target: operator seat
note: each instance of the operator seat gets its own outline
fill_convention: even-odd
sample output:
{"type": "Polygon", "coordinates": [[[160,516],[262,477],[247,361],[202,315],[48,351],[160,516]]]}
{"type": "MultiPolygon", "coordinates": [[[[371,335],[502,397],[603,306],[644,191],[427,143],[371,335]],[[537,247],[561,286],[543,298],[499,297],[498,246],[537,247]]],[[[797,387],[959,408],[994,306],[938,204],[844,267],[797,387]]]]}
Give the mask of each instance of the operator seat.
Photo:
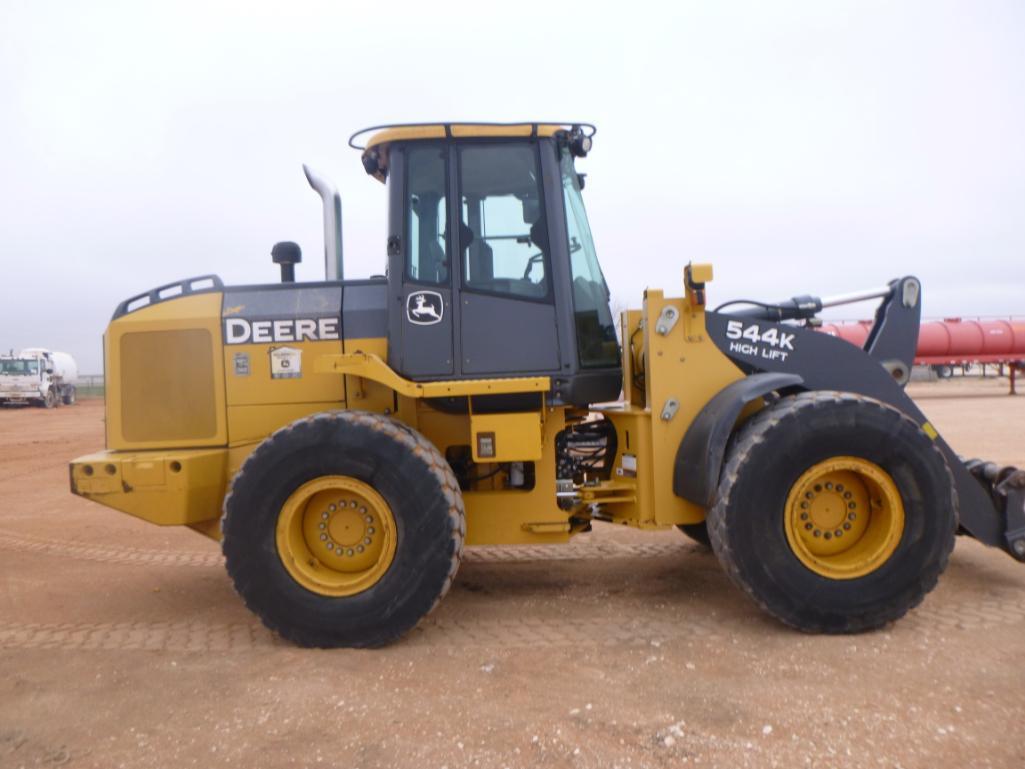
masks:
{"type": "Polygon", "coordinates": [[[431,238],[427,244],[427,266],[431,274],[422,276],[421,277],[429,279],[433,282],[442,282],[448,279],[448,262],[445,249],[436,238],[431,238]]]}
{"type": "Polygon", "coordinates": [[[468,225],[460,223],[460,239],[462,248],[468,250],[469,279],[476,283],[494,280],[494,255],[493,250],[484,240],[478,239],[472,229],[468,225]]]}

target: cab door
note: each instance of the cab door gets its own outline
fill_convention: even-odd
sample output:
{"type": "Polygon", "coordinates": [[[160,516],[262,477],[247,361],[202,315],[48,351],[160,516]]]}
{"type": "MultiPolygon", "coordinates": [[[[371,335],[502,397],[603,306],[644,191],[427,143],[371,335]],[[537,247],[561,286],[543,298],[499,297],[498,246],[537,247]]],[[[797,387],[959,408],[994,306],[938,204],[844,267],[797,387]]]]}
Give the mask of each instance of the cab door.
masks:
{"type": "Polygon", "coordinates": [[[460,372],[464,376],[558,372],[560,364],[548,229],[542,190],[540,159],[536,141],[466,143],[457,148],[458,201],[459,338],[460,372]]]}
{"type": "Polygon", "coordinates": [[[391,366],[410,379],[445,378],[454,374],[453,336],[454,322],[448,198],[448,149],[446,144],[430,142],[406,146],[402,152],[394,155],[397,161],[404,163],[404,174],[392,174],[392,179],[400,180],[390,194],[403,196],[401,201],[392,200],[391,211],[398,213],[390,223],[389,248],[396,251],[389,263],[401,272],[401,280],[388,282],[402,287],[392,301],[398,305],[392,308],[392,344],[388,347],[391,366]]]}

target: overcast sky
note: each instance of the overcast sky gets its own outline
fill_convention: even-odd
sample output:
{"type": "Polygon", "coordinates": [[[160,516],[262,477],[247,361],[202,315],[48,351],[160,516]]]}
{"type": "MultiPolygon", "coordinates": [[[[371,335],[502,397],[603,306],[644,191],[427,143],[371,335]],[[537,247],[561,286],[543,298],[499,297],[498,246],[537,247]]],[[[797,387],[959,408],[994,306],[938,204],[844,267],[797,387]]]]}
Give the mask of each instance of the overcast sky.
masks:
{"type": "Polygon", "coordinates": [[[911,273],[923,278],[926,315],[1025,314],[1025,2],[686,2],[593,4],[589,3],[281,3],[279,11],[255,2],[60,2],[0,0],[0,347],[45,346],[73,353],[86,373],[101,371],[101,334],[121,298],[182,277],[216,272],[228,283],[277,281],[268,251],[276,240],[294,239],[304,248],[299,280],[323,277],[321,206],[300,171],[304,161],[336,181],[343,198],[346,277],[383,272],[385,248],[385,188],[365,175],[346,138],[355,129],[380,122],[436,120],[588,120],[598,125],[585,194],[601,260],[617,305],[638,305],[646,285],[678,293],[686,261],[712,261],[717,272],[709,301],[847,292],[911,273]]]}

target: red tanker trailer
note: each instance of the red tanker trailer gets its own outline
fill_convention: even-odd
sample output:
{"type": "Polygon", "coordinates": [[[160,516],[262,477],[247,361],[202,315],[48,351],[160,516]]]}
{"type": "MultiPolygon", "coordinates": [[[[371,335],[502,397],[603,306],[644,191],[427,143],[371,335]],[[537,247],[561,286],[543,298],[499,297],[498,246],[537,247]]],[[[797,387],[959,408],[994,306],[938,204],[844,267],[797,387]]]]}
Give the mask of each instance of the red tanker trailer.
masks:
{"type": "MultiPolygon", "coordinates": [[[[921,322],[915,358],[915,364],[943,367],[976,363],[989,363],[1008,364],[1013,384],[1015,369],[1025,369],[1025,320],[969,320],[957,318],[950,318],[940,321],[921,322]]],[[[860,347],[864,345],[872,325],[872,321],[862,321],[854,323],[823,324],[820,330],[848,341],[860,347]]]]}

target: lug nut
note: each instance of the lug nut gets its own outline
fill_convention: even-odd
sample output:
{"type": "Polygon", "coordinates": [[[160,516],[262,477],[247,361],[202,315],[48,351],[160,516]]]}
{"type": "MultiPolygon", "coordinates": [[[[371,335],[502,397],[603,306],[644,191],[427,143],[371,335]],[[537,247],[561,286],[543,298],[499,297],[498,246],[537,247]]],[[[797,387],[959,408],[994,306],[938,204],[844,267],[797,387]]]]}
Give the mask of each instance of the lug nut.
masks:
{"type": "Polygon", "coordinates": [[[848,503],[848,508],[853,510],[854,509],[856,508],[856,503],[853,502],[853,501],[848,503]]]}
{"type": "Polygon", "coordinates": [[[850,491],[845,491],[843,495],[845,499],[851,500],[852,494],[850,491]]]}
{"type": "Polygon", "coordinates": [[[831,539],[832,535],[829,531],[825,532],[824,537],[827,540],[831,539]]]}
{"type": "Polygon", "coordinates": [[[322,512],[322,518],[326,520],[327,519],[329,518],[329,514],[328,512],[324,512],[323,514],[322,512]]]}
{"type": "Polygon", "coordinates": [[[319,528],[323,530],[324,529],[326,529],[326,523],[322,522],[319,524],[319,528]]]}
{"type": "Polygon", "coordinates": [[[368,524],[374,523],[373,522],[373,518],[369,515],[368,515],[364,517],[364,521],[368,524]]]}
{"type": "Polygon", "coordinates": [[[347,550],[347,555],[349,556],[353,556],[354,554],[354,550],[351,548],[347,550]]]}
{"type": "Polygon", "coordinates": [[[822,485],[817,483],[814,487],[814,491],[818,493],[822,491],[822,485]]]}
{"type": "Polygon", "coordinates": [[[356,508],[358,505],[357,501],[356,500],[352,500],[350,503],[350,507],[352,508],[356,508]]]}
{"type": "Polygon", "coordinates": [[[843,529],[849,531],[851,528],[851,524],[847,522],[846,521],[843,525],[843,529]]]}
{"type": "Polygon", "coordinates": [[[364,546],[362,545],[360,545],[356,547],[357,552],[362,553],[364,552],[364,546]]]}
{"type": "Polygon", "coordinates": [[[807,492],[805,495],[806,499],[811,500],[813,497],[814,496],[812,492],[807,492]]]}
{"type": "Polygon", "coordinates": [[[369,535],[370,533],[372,536],[375,532],[375,528],[373,527],[369,527],[367,531],[369,535]]]}
{"type": "Polygon", "coordinates": [[[327,541],[328,538],[326,533],[324,533],[320,535],[320,539],[323,541],[327,541]]]}
{"type": "Polygon", "coordinates": [[[805,525],[805,529],[810,531],[811,530],[813,529],[813,525],[810,523],[806,523],[805,525]]]}
{"type": "Polygon", "coordinates": [[[329,512],[335,512],[337,508],[335,504],[330,504],[328,508],[329,512]]]}
{"type": "Polygon", "coordinates": [[[844,491],[844,487],[843,485],[838,483],[836,486],[836,490],[839,492],[843,492],[844,491]]]}
{"type": "Polygon", "coordinates": [[[842,529],[838,529],[834,531],[834,536],[839,537],[841,537],[843,533],[842,529]]]}
{"type": "Polygon", "coordinates": [[[363,540],[363,543],[366,545],[370,545],[371,543],[371,538],[367,537],[363,540]]]}
{"type": "Polygon", "coordinates": [[[833,489],[833,485],[831,482],[827,482],[824,487],[828,490],[832,490],[833,489]]]}
{"type": "Polygon", "coordinates": [[[367,513],[367,509],[364,505],[364,507],[360,507],[359,511],[360,513],[365,515],[367,513]]]}
{"type": "Polygon", "coordinates": [[[805,512],[806,513],[801,513],[800,518],[801,520],[806,521],[809,519],[809,515],[805,512]]]}
{"type": "Polygon", "coordinates": [[[334,551],[334,544],[330,542],[328,543],[327,544],[327,549],[334,551]]]}
{"type": "Polygon", "coordinates": [[[814,536],[816,537],[820,537],[822,533],[821,532],[820,530],[816,529],[815,529],[813,533],[814,536]]]}
{"type": "Polygon", "coordinates": [[[848,514],[848,520],[853,521],[856,519],[856,514],[852,512],[848,514]]]}
{"type": "Polygon", "coordinates": [[[807,501],[802,501],[800,505],[801,509],[806,509],[810,506],[809,505],[807,501]]]}

